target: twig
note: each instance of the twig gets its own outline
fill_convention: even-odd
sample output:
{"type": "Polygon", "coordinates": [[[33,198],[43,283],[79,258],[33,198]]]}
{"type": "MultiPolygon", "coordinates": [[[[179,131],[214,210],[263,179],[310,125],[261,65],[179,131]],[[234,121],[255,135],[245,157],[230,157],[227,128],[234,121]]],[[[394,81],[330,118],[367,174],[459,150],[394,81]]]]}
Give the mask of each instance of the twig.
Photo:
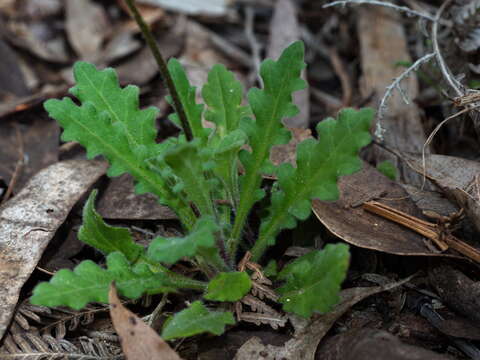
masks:
{"type": "Polygon", "coordinates": [[[374,0],[339,0],[341,1],[336,1],[323,5],[323,8],[326,8],[339,5],[343,5],[344,6],[348,4],[368,4],[382,6],[392,8],[398,11],[406,13],[411,16],[417,16],[426,19],[430,21],[436,21],[432,15],[426,13],[413,10],[407,7],[401,6],[386,2],[374,0]]]}
{"type": "Polygon", "coordinates": [[[145,22],[142,16],[139,12],[135,4],[135,0],[126,0],[126,2],[146,41],[152,53],[157,64],[164,83],[168,89],[172,98],[175,111],[177,113],[186,138],[190,142],[193,138],[192,131],[191,129],[178,93],[168,69],[167,65],[158,47],[149,26],[145,22]]]}
{"type": "Polygon", "coordinates": [[[443,251],[451,248],[472,260],[480,264],[480,251],[448,233],[445,234],[438,225],[423,220],[378,202],[371,201],[363,204],[363,208],[368,211],[394,222],[404,226],[424,236],[435,242],[438,247],[443,251]]]}
{"type": "Polygon", "coordinates": [[[16,132],[17,141],[18,147],[18,159],[10,181],[7,189],[0,204],[1,205],[5,203],[9,199],[13,192],[17,182],[21,174],[24,164],[25,155],[24,152],[24,145],[22,135],[17,125],[15,128],[16,132]]]}
{"type": "Polygon", "coordinates": [[[444,78],[450,86],[456,92],[457,96],[463,96],[465,92],[461,90],[462,86],[452,75],[444,60],[439,47],[438,40],[438,29],[439,21],[444,10],[451,2],[453,0],[446,0],[440,7],[437,12],[435,16],[431,34],[432,40],[432,44],[434,52],[435,53],[437,62],[444,78]]]}
{"type": "Polygon", "coordinates": [[[301,37],[305,42],[308,46],[308,47],[312,49],[321,57],[325,59],[329,59],[329,54],[326,48],[327,48],[323,42],[319,40],[319,36],[318,36],[314,34],[305,26],[301,26],[300,29],[300,33],[301,37]]]}
{"type": "Polygon", "coordinates": [[[262,84],[262,80],[259,74],[260,65],[261,61],[260,56],[260,46],[258,42],[254,33],[254,14],[255,16],[254,10],[251,6],[247,6],[245,10],[245,34],[249,43],[251,48],[254,70],[260,84],[262,84]]]}
{"type": "Polygon", "coordinates": [[[348,73],[345,68],[344,64],[340,58],[337,51],[334,47],[329,48],[330,61],[334,70],[336,74],[340,80],[342,91],[342,107],[347,107],[351,104],[352,96],[352,90],[350,77],[348,73]]]}
{"type": "Polygon", "coordinates": [[[378,139],[382,140],[384,130],[381,125],[381,120],[383,119],[384,113],[387,107],[386,104],[387,101],[390,97],[395,89],[399,89],[400,83],[403,80],[413,71],[417,70],[419,66],[427,62],[436,55],[434,53],[429,53],[416,61],[390,84],[386,89],[386,91],[379,105],[376,126],[375,135],[378,139]]]}
{"type": "Polygon", "coordinates": [[[369,212],[373,213],[410,229],[428,238],[434,242],[442,252],[447,250],[448,246],[443,239],[435,224],[425,221],[384,204],[374,201],[368,201],[363,204],[363,208],[369,212]]]}
{"type": "MultiPolygon", "coordinates": [[[[448,121],[463,114],[464,113],[473,110],[475,107],[466,107],[466,108],[448,117],[439,123],[435,128],[430,134],[426,140],[423,146],[422,151],[422,157],[423,177],[423,181],[422,188],[425,183],[426,179],[426,147],[430,144],[433,139],[433,138],[444,124],[448,121]]],[[[480,106],[480,105],[476,105],[476,108],[480,106]]]]}

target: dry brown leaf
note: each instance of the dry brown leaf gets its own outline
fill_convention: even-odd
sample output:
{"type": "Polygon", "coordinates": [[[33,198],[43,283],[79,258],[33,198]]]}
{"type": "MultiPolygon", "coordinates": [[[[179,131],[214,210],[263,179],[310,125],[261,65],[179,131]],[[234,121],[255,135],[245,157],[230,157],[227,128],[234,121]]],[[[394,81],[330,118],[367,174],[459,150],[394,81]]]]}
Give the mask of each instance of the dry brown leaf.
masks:
{"type": "Polygon", "coordinates": [[[12,21],[7,21],[5,29],[9,30],[4,33],[9,42],[33,54],[41,59],[57,63],[65,63],[70,62],[65,40],[62,34],[51,32],[51,25],[46,22],[32,23],[27,23],[20,21],[12,21]],[[48,40],[45,40],[45,33],[50,36],[48,40]]]}
{"type": "MultiPolygon", "coordinates": [[[[0,142],[3,148],[0,152],[0,177],[9,183],[14,175],[17,165],[21,160],[21,169],[16,173],[17,178],[14,189],[15,193],[19,191],[38,171],[58,161],[58,151],[59,125],[55,121],[37,116],[32,116],[32,120],[25,124],[21,125],[17,122],[11,121],[4,121],[0,122],[0,142]]],[[[35,114],[32,110],[31,115],[35,114]]]]}
{"type": "Polygon", "coordinates": [[[314,212],[318,219],[334,234],[345,241],[356,246],[398,255],[435,256],[441,256],[442,254],[433,253],[426,245],[422,236],[395,223],[373,214],[366,212],[360,205],[367,201],[375,200],[413,216],[421,218],[423,217],[420,211],[403,188],[380,173],[365,162],[361,171],[352,175],[340,178],[339,187],[341,193],[340,200],[333,202],[326,202],[314,200],[312,206],[314,212]]]}
{"type": "Polygon", "coordinates": [[[133,179],[130,175],[122,175],[111,179],[110,183],[98,203],[97,210],[103,218],[114,219],[147,220],[155,220],[178,219],[175,214],[169,207],[160,205],[156,196],[152,194],[145,194],[139,195],[135,193],[133,179]]]}
{"type": "Polygon", "coordinates": [[[108,35],[111,28],[104,10],[102,6],[89,0],[66,0],[66,33],[73,48],[80,57],[85,60],[95,62],[99,53],[100,48],[108,35]]]}
{"type": "Polygon", "coordinates": [[[0,340],[8,326],[18,300],[20,290],[36,266],[44,250],[60,225],[62,224],[73,206],[98,178],[105,173],[107,166],[104,162],[80,160],[73,160],[54,164],[41,171],[31,179],[27,185],[16,196],[0,207],[0,284],[9,286],[0,286],[0,340]]]}
{"type": "Polygon", "coordinates": [[[384,330],[368,328],[361,328],[342,333],[328,339],[319,349],[316,356],[320,359],[337,360],[384,360],[386,359],[395,360],[454,360],[446,355],[437,353],[412,344],[403,343],[399,338],[384,330]]]}
{"type": "Polygon", "coordinates": [[[4,102],[10,100],[9,98],[14,98],[29,95],[29,90],[19,64],[19,59],[17,55],[10,46],[1,39],[0,40],[0,53],[2,56],[0,60],[0,102],[4,102]]]}
{"type": "Polygon", "coordinates": [[[462,272],[450,266],[442,265],[430,269],[428,276],[430,284],[439,296],[442,302],[457,313],[472,321],[476,324],[480,324],[480,283],[470,278],[462,272]]]}
{"type": "Polygon", "coordinates": [[[115,330],[120,337],[122,348],[127,360],[181,360],[180,356],[150,327],[146,324],[138,317],[121,304],[114,284],[111,284],[109,293],[110,313],[115,330]]]}
{"type": "Polygon", "coordinates": [[[406,153],[402,155],[413,170],[425,176],[439,186],[451,200],[456,202],[466,213],[478,231],[480,231],[480,162],[465,159],[451,156],[439,155],[426,155],[424,168],[421,154],[406,153]]]}

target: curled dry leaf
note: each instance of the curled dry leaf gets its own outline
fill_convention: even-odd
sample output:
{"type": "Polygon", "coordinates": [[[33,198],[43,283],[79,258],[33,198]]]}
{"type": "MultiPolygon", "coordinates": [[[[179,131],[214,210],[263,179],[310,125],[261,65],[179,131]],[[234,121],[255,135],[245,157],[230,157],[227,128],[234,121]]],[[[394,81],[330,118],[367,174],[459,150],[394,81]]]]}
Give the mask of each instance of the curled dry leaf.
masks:
{"type": "Polygon", "coordinates": [[[432,181],[444,191],[447,197],[456,202],[466,213],[478,231],[480,231],[480,162],[465,159],[457,157],[441,155],[426,155],[424,168],[421,154],[413,154],[409,153],[403,155],[408,164],[412,169],[420,174],[425,174],[426,178],[432,181]]]}
{"type": "Polygon", "coordinates": [[[160,359],[165,360],[181,360],[180,356],[150,327],[146,324],[137,316],[122,305],[118,297],[114,284],[111,284],[109,293],[110,313],[114,327],[120,337],[122,348],[127,360],[156,360],[160,359]]]}
{"type": "Polygon", "coordinates": [[[436,256],[443,255],[432,252],[426,244],[423,237],[391,221],[365,211],[360,205],[368,201],[375,200],[410,215],[422,218],[422,214],[403,188],[380,173],[365,162],[360,172],[350,176],[341,178],[339,184],[341,194],[339,202],[324,202],[314,199],[312,207],[317,218],[333,233],[345,241],[356,246],[398,255],[436,256]]]}
{"type": "Polygon", "coordinates": [[[22,191],[0,208],[0,283],[9,285],[0,287],[0,340],[4,333],[14,312],[20,290],[36,266],[44,250],[54,235],[57,229],[64,221],[73,206],[97,179],[106,172],[106,163],[96,161],[74,160],[54,164],[41,171],[31,179],[22,191]]]}

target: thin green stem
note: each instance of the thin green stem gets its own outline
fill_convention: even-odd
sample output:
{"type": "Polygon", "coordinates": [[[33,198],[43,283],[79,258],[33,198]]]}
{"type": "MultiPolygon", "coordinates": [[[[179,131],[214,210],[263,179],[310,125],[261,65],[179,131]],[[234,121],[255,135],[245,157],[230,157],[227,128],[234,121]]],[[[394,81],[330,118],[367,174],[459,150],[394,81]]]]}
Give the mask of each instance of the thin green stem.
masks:
{"type": "Polygon", "coordinates": [[[149,265],[152,270],[158,272],[162,272],[169,276],[173,283],[180,288],[185,288],[202,291],[206,290],[207,284],[204,282],[192,279],[174,272],[167,268],[143,255],[142,254],[137,261],[143,262],[149,265]]]}
{"type": "Polygon", "coordinates": [[[164,83],[169,90],[175,110],[178,115],[182,127],[187,140],[190,141],[194,138],[184,109],[172,78],[168,70],[167,64],[162,56],[158,46],[150,29],[139,12],[135,4],[135,0],[125,0],[128,6],[133,15],[134,19],[137,23],[152,53],[157,64],[164,83]]]}

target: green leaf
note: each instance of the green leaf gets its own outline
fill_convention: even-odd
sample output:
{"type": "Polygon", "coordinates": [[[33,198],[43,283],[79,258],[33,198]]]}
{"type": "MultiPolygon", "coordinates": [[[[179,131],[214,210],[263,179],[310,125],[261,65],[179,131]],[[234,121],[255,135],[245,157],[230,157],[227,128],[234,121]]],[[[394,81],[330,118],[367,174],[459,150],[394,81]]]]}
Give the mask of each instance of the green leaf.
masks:
{"type": "Polygon", "coordinates": [[[208,332],[215,335],[221,335],[225,330],[225,325],[233,325],[235,322],[234,318],[231,312],[209,311],[202,302],[196,301],[191,304],[189,308],[183,310],[168,319],[163,329],[161,336],[164,340],[187,337],[199,334],[204,332],[208,332]]]}
{"type": "Polygon", "coordinates": [[[244,297],[251,289],[251,280],[247,273],[243,272],[230,272],[226,273],[220,273],[210,281],[207,288],[207,292],[204,296],[205,299],[219,301],[237,301],[244,297]]]}
{"type": "Polygon", "coordinates": [[[205,115],[206,120],[213,122],[216,126],[215,132],[221,139],[231,132],[238,129],[239,123],[241,118],[245,113],[245,108],[241,105],[243,94],[242,84],[236,79],[232,72],[228,71],[225,66],[217,64],[213,66],[208,75],[208,80],[202,89],[202,95],[205,102],[209,108],[205,115]]]}
{"type": "MultiPolygon", "coordinates": [[[[203,104],[196,104],[196,87],[191,86],[184,69],[180,62],[177,59],[171,58],[168,63],[168,69],[181,101],[194,138],[205,140],[208,135],[209,131],[202,126],[202,122],[203,104]]],[[[173,113],[168,118],[180,127],[180,121],[177,114],[173,113]]],[[[167,96],[167,101],[172,105],[172,100],[170,96],[167,96]]]]}
{"type": "Polygon", "coordinates": [[[181,144],[171,149],[164,154],[163,158],[177,178],[176,187],[173,191],[178,193],[178,190],[185,192],[189,200],[196,206],[200,213],[200,215],[213,216],[215,212],[212,196],[217,183],[216,179],[207,179],[206,172],[212,165],[207,156],[202,154],[200,150],[200,141],[196,139],[187,143],[181,144]]]}
{"type": "Polygon", "coordinates": [[[297,259],[285,267],[278,275],[278,279],[287,281],[284,285],[277,290],[278,294],[281,296],[279,300],[283,305],[285,311],[294,313],[307,319],[315,312],[327,313],[339,300],[338,294],[340,290],[341,284],[345,278],[348,267],[349,257],[348,246],[344,244],[328,244],[323,251],[313,251],[297,259]]]}
{"type": "Polygon", "coordinates": [[[212,218],[205,217],[198,220],[193,230],[186,236],[182,238],[168,238],[158,237],[153,240],[149,246],[147,253],[148,258],[152,260],[169,264],[174,264],[183,257],[191,257],[204,250],[215,250],[215,240],[214,233],[219,229],[212,218]]]}
{"type": "Polygon", "coordinates": [[[394,164],[387,160],[384,161],[377,164],[377,170],[392,180],[395,181],[397,176],[397,169],[394,164]]]}
{"type": "Polygon", "coordinates": [[[258,191],[262,180],[262,170],[269,165],[268,157],[272,146],[287,143],[290,138],[290,132],[281,124],[284,118],[294,116],[298,113],[298,109],[292,102],[292,96],[293,92],[303,89],[307,83],[300,77],[302,70],[305,66],[304,59],[304,45],[299,41],[294,43],[284,50],[278,61],[266,60],[261,65],[260,72],[264,85],[264,89],[253,88],[248,93],[248,100],[252,111],[255,116],[255,121],[242,121],[242,127],[246,132],[249,138],[249,142],[252,152],[242,151],[240,159],[244,165],[245,173],[241,181],[241,195],[230,243],[230,253],[234,253],[246,219],[254,203],[259,200],[262,193],[258,191]]]}
{"type": "Polygon", "coordinates": [[[139,91],[137,87],[131,86],[120,88],[115,71],[110,68],[100,71],[91,64],[84,62],[77,62],[74,67],[74,76],[77,84],[71,89],[71,93],[80,100],[82,106],[77,106],[71,99],[66,97],[62,101],[53,99],[46,101],[44,105],[50,116],[57,120],[64,129],[62,136],[63,141],[77,141],[87,149],[87,158],[93,158],[98,155],[104,155],[108,160],[110,164],[108,176],[116,176],[129,172],[138,182],[136,189],[138,193],[151,192],[158,196],[161,202],[170,206],[179,216],[187,228],[194,223],[195,216],[187,203],[181,201],[172,191],[160,174],[150,170],[147,160],[164,151],[166,144],[155,144],[156,133],[154,122],[159,110],[152,107],[144,110],[139,110],[139,91]]]}
{"type": "Polygon", "coordinates": [[[272,191],[271,204],[268,217],[262,220],[259,236],[252,250],[253,261],[258,261],[267,247],[274,244],[276,235],[284,228],[293,228],[298,220],[304,220],[311,214],[311,200],[316,198],[325,201],[333,201],[338,199],[339,195],[337,181],[340,176],[351,174],[361,169],[362,163],[358,155],[359,150],[371,141],[369,130],[374,111],[368,108],[357,111],[352,109],[345,109],[340,112],[337,120],[329,118],[319,123],[317,129],[319,140],[311,139],[304,140],[297,147],[296,169],[290,163],[284,163],[277,169],[278,187],[276,191],[272,191]]]}
{"type": "Polygon", "coordinates": [[[94,190],[90,195],[83,209],[83,224],[78,233],[78,238],[85,243],[101,251],[105,254],[109,254],[116,251],[123,253],[129,262],[134,262],[143,251],[143,247],[135,243],[128,229],[124,228],[111,226],[105,223],[101,217],[95,210],[94,206],[97,190],[94,190]]]}
{"type": "Polygon", "coordinates": [[[52,307],[57,306],[68,306],[74,309],[80,309],[90,302],[99,302],[108,303],[108,293],[110,284],[114,281],[120,293],[128,298],[136,299],[146,292],[153,293],[158,293],[175,291],[176,287],[169,277],[164,273],[152,273],[146,264],[138,264],[132,267],[124,255],[118,252],[114,252],[107,256],[107,269],[103,269],[90,260],[83,261],[73,271],[65,269],[58,271],[49,282],[40,283],[34,290],[30,300],[32,304],[41,305],[52,307]]]}
{"type": "MultiPolygon", "coordinates": [[[[209,147],[213,150],[216,164],[214,169],[215,173],[223,182],[225,189],[225,193],[220,195],[221,197],[229,200],[232,204],[236,204],[239,198],[238,175],[238,163],[237,156],[240,149],[247,141],[247,136],[239,127],[241,119],[247,116],[247,107],[242,106],[243,89],[241,84],[235,77],[233,73],[229,71],[222,65],[215,65],[210,71],[208,75],[208,80],[202,90],[202,95],[206,104],[208,109],[205,115],[206,120],[210,121],[216,125],[215,131],[209,140],[209,147]]],[[[224,217],[228,218],[229,214],[226,212],[224,217]]]]}
{"type": "Polygon", "coordinates": [[[275,278],[277,275],[278,274],[277,263],[274,259],[272,259],[268,262],[267,266],[264,267],[263,271],[264,275],[268,278],[275,278]]]}

